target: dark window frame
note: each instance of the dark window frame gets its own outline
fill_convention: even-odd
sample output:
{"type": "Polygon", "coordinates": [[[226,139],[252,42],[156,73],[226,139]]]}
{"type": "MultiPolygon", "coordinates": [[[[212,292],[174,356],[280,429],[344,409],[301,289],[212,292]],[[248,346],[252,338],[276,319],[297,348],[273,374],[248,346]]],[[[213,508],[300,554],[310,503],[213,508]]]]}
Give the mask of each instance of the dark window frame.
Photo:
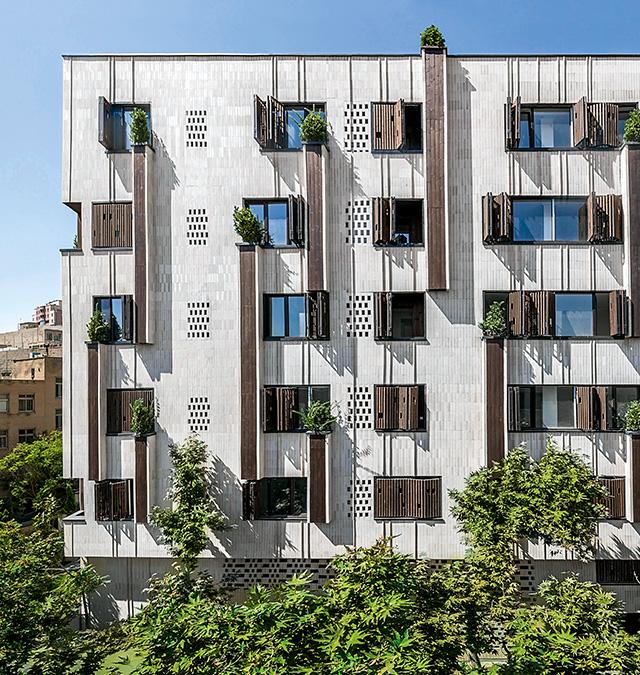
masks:
{"type": "Polygon", "coordinates": [[[97,309],[103,310],[99,306],[99,302],[105,300],[109,300],[109,321],[103,316],[109,325],[109,338],[104,344],[122,345],[135,344],[135,337],[134,333],[135,321],[135,307],[132,294],[124,294],[123,295],[103,296],[93,296],[93,313],[97,309]],[[113,300],[119,300],[122,302],[122,325],[121,330],[124,336],[126,321],[125,314],[128,300],[130,307],[129,327],[130,335],[126,340],[124,337],[117,341],[112,340],[112,321],[114,320],[113,305],[113,300]]]}
{"type": "MultiPolygon", "coordinates": [[[[393,327],[393,317],[395,310],[393,304],[393,299],[399,296],[406,296],[408,295],[421,296],[423,309],[422,322],[423,336],[403,337],[399,337],[394,334],[389,337],[374,337],[374,340],[379,343],[398,342],[424,342],[427,338],[426,315],[426,293],[422,291],[389,291],[392,295],[391,320],[391,324],[393,327]]],[[[375,311],[374,313],[374,321],[375,319],[375,311]]]]}
{"type": "Polygon", "coordinates": [[[9,429],[0,429],[0,451],[8,450],[9,444],[9,429]]]}
{"type": "Polygon", "coordinates": [[[421,125],[420,131],[421,145],[419,149],[409,149],[405,148],[405,140],[407,136],[406,125],[406,116],[403,114],[403,123],[402,132],[403,144],[401,148],[397,149],[374,149],[373,145],[373,141],[376,130],[373,114],[371,114],[369,131],[370,141],[370,150],[373,155],[401,155],[406,154],[410,155],[423,154],[424,150],[424,118],[421,101],[407,101],[403,99],[398,99],[394,101],[382,100],[371,101],[369,105],[369,110],[372,111],[374,104],[394,104],[402,100],[403,110],[408,106],[419,108],[420,125],[421,125]]]}
{"type": "MultiPolygon", "coordinates": [[[[267,481],[268,491],[268,500],[272,501],[273,497],[270,480],[287,480],[289,483],[289,507],[292,512],[295,501],[296,481],[304,481],[305,505],[305,510],[299,514],[279,515],[265,515],[265,510],[261,498],[258,504],[259,508],[254,517],[255,520],[282,520],[303,521],[307,519],[308,513],[308,492],[309,488],[308,481],[308,477],[304,476],[291,477],[279,476],[262,477],[258,482],[267,481]]],[[[271,503],[268,510],[273,511],[271,503]]],[[[256,488],[260,491],[261,497],[260,485],[256,488]]]]}
{"type": "MultiPolygon", "coordinates": [[[[572,201],[583,200],[585,207],[589,196],[577,195],[565,195],[557,196],[553,195],[537,196],[527,195],[519,196],[510,196],[512,213],[513,214],[515,210],[515,205],[519,202],[551,202],[555,229],[555,203],[565,201],[565,202],[572,201]]],[[[500,244],[532,245],[579,245],[586,244],[590,246],[595,245],[587,240],[585,231],[585,238],[573,240],[557,239],[547,240],[543,239],[539,240],[534,239],[528,240],[515,240],[515,215],[513,215],[513,228],[514,236],[512,240],[507,242],[500,242],[500,244]]],[[[605,242],[611,244],[613,243],[618,244],[623,242],[605,242]]]]}
{"type": "Polygon", "coordinates": [[[416,249],[425,248],[425,233],[424,198],[404,198],[388,197],[380,199],[390,199],[389,207],[393,213],[389,215],[390,240],[388,242],[382,241],[377,243],[374,239],[374,235],[372,233],[372,244],[375,249],[416,249]],[[399,230],[397,224],[397,213],[399,203],[409,203],[420,203],[420,210],[421,214],[420,223],[420,233],[421,241],[417,242],[411,241],[408,243],[399,243],[393,239],[400,234],[404,234],[407,230],[399,230]]]}
{"type": "MultiPolygon", "coordinates": [[[[278,384],[276,385],[264,385],[261,390],[270,389],[289,389],[294,388],[298,389],[298,394],[302,389],[307,389],[306,405],[299,399],[299,406],[301,410],[308,405],[313,400],[317,400],[312,397],[312,389],[326,389],[327,393],[327,400],[331,402],[331,385],[327,384],[298,384],[286,385],[278,384]]],[[[299,416],[297,416],[300,425],[296,429],[280,430],[263,429],[263,433],[270,434],[295,433],[295,434],[306,433],[307,430],[302,425],[299,416]]],[[[267,414],[263,408],[262,415],[267,414]]]]}
{"type": "MultiPolygon", "coordinates": [[[[313,102],[291,101],[278,101],[283,108],[285,115],[289,111],[302,108],[304,112],[303,120],[310,112],[323,112],[326,120],[327,115],[326,108],[326,102],[313,102]]],[[[261,148],[261,151],[266,152],[301,152],[306,144],[302,143],[300,147],[281,147],[273,145],[267,148],[261,148]]],[[[286,118],[285,116],[284,125],[286,131],[286,118]]],[[[288,142],[288,134],[287,136],[287,144],[288,142]]]]}
{"type": "Polygon", "coordinates": [[[55,382],[55,398],[62,398],[63,396],[63,381],[62,377],[56,377],[55,382]]]}
{"type": "Polygon", "coordinates": [[[264,308],[263,313],[264,322],[263,339],[266,341],[306,341],[310,339],[306,334],[307,313],[306,298],[305,293],[293,293],[289,294],[275,293],[268,293],[263,295],[264,308]],[[284,329],[287,334],[289,327],[289,303],[288,298],[294,297],[298,297],[303,299],[305,306],[305,335],[297,336],[290,336],[285,334],[284,336],[274,336],[270,335],[272,323],[271,320],[271,299],[282,297],[286,299],[284,306],[284,329]]]}
{"type": "MultiPolygon", "coordinates": [[[[143,108],[147,114],[149,134],[149,139],[147,143],[148,147],[153,147],[153,131],[152,108],[150,102],[141,103],[127,102],[109,102],[113,113],[114,109],[123,109],[124,112],[131,111],[136,108],[143,108]]],[[[132,151],[132,147],[128,148],[117,148],[109,149],[105,148],[105,152],[108,154],[130,154],[132,151]]],[[[112,113],[111,123],[113,123],[114,117],[112,113]]]]}
{"type": "MultiPolygon", "coordinates": [[[[291,216],[289,199],[280,197],[281,198],[243,198],[243,206],[247,208],[258,205],[266,206],[270,204],[284,204],[286,209],[286,214],[287,244],[277,244],[267,243],[261,244],[262,248],[285,249],[299,249],[300,247],[290,240],[289,233],[289,225],[291,216]]],[[[263,225],[269,233],[268,220],[268,209],[264,208],[265,217],[263,225]]]]}
{"type": "Polygon", "coordinates": [[[427,420],[426,391],[426,384],[422,383],[409,383],[407,384],[375,384],[372,402],[374,417],[376,414],[376,398],[378,388],[387,387],[387,388],[402,387],[409,387],[413,386],[418,387],[418,428],[410,430],[398,428],[385,427],[384,429],[376,429],[376,432],[384,434],[387,433],[408,434],[421,433],[428,431],[427,420]]]}
{"type": "MultiPolygon", "coordinates": [[[[527,116],[527,124],[530,141],[535,141],[535,112],[557,111],[562,110],[569,112],[570,123],[569,132],[571,142],[572,142],[573,124],[573,104],[568,104],[557,103],[555,104],[535,104],[521,105],[520,110],[520,126],[527,116]]],[[[567,146],[531,146],[514,148],[515,151],[554,151],[579,149],[572,145],[567,146]]]]}
{"type": "Polygon", "coordinates": [[[30,443],[34,441],[37,437],[36,428],[31,428],[27,429],[18,429],[18,443],[30,443]]]}
{"type": "Polygon", "coordinates": [[[18,394],[18,413],[25,414],[30,414],[35,413],[36,401],[36,393],[32,394],[18,394]],[[23,403],[29,403],[30,401],[31,405],[28,409],[23,409],[22,406],[23,403]]]}

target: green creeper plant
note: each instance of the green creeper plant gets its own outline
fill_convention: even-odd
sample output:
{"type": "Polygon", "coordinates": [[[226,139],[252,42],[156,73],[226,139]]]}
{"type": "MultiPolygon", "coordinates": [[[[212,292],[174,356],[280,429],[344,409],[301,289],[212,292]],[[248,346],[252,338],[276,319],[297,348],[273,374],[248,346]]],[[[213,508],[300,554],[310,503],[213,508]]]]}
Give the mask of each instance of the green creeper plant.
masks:
{"type": "Polygon", "coordinates": [[[312,400],[308,406],[300,411],[293,411],[300,417],[302,426],[309,432],[320,434],[323,433],[329,433],[333,424],[337,421],[337,416],[333,414],[334,403],[327,401],[312,400]]]}
{"type": "Polygon", "coordinates": [[[629,403],[624,414],[624,430],[632,432],[640,431],[640,401],[635,400],[629,403]]]}
{"type": "Polygon", "coordinates": [[[299,124],[300,130],[300,137],[303,142],[308,143],[326,143],[328,139],[328,124],[325,113],[317,110],[313,110],[308,112],[299,124]]]}
{"type": "Polygon", "coordinates": [[[626,142],[635,143],[640,143],[640,110],[636,108],[630,112],[625,124],[623,137],[626,142]]]}
{"type": "Polygon", "coordinates": [[[502,338],[508,336],[509,332],[507,320],[506,303],[503,301],[495,301],[490,306],[483,320],[479,325],[486,337],[502,338]]]}
{"type": "Polygon", "coordinates": [[[235,207],[233,215],[234,224],[234,228],[236,232],[241,238],[243,242],[257,245],[269,242],[269,235],[267,231],[249,207],[243,207],[241,208],[235,207]]]}
{"type": "Polygon", "coordinates": [[[148,404],[140,398],[133,401],[130,405],[132,415],[130,424],[131,430],[135,435],[145,435],[153,433],[155,425],[155,414],[153,404],[148,404]]]}
{"type": "Polygon", "coordinates": [[[142,145],[148,143],[150,138],[147,115],[146,111],[143,108],[137,107],[133,109],[131,114],[130,135],[130,140],[133,145],[142,145]]]}
{"type": "Polygon", "coordinates": [[[87,325],[87,338],[89,342],[106,342],[109,338],[109,327],[103,316],[101,311],[96,308],[87,325]]]}
{"type": "Polygon", "coordinates": [[[439,28],[432,24],[421,32],[421,46],[425,47],[445,48],[445,40],[439,28]]]}

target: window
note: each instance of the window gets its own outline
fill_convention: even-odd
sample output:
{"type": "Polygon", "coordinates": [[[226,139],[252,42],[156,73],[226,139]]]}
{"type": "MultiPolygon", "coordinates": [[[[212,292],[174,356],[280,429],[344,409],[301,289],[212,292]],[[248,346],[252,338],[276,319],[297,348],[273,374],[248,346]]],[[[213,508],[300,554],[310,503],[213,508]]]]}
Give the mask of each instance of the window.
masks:
{"type": "Polygon", "coordinates": [[[510,431],[556,429],[576,429],[574,395],[574,387],[569,385],[548,386],[522,386],[510,388],[509,427],[510,431]]]}
{"type": "Polygon", "coordinates": [[[62,430],[62,410],[60,409],[56,409],[55,414],[55,429],[59,431],[62,430]]]}
{"type": "Polygon", "coordinates": [[[640,560],[636,559],[618,559],[614,560],[596,560],[596,582],[603,585],[632,585],[637,586],[640,581],[640,560]]]}
{"type": "Polygon", "coordinates": [[[611,428],[620,430],[624,429],[624,418],[630,402],[640,400],[640,388],[636,386],[613,386],[609,388],[610,392],[610,397],[608,403],[611,428]]]}
{"type": "Polygon", "coordinates": [[[133,480],[129,479],[109,479],[95,482],[95,517],[96,521],[120,521],[133,519],[133,480]]]}
{"type": "Polygon", "coordinates": [[[107,297],[98,297],[94,299],[94,308],[100,310],[104,320],[107,324],[108,332],[107,342],[112,343],[128,343],[132,342],[133,336],[133,300],[132,296],[109,296],[107,297]]]}
{"type": "Polygon", "coordinates": [[[130,135],[131,117],[134,108],[141,108],[145,110],[147,115],[147,123],[151,138],[151,118],[149,105],[141,104],[111,104],[103,97],[99,97],[99,142],[109,151],[129,151],[131,147],[130,135]]]}
{"type": "Polygon", "coordinates": [[[29,413],[34,412],[35,408],[35,394],[22,394],[18,396],[18,412],[29,413]]]}
{"type": "Polygon", "coordinates": [[[0,394],[0,413],[10,413],[9,394],[0,394]]]}
{"type": "Polygon", "coordinates": [[[376,477],[374,481],[374,519],[442,519],[442,489],[440,477],[409,478],[398,478],[376,477]]]}
{"type": "Polygon", "coordinates": [[[62,392],[63,394],[62,385],[62,378],[56,378],[55,381],[55,397],[58,398],[62,398],[62,392]]]}
{"type": "Polygon", "coordinates": [[[279,477],[275,478],[265,478],[255,481],[249,481],[243,484],[243,518],[247,520],[262,519],[305,518],[307,511],[307,479],[298,477],[291,478],[279,477]]]}
{"type": "Polygon", "coordinates": [[[371,104],[372,116],[372,151],[379,152],[397,151],[402,152],[422,152],[422,107],[420,103],[406,103],[401,100],[396,102],[375,102],[371,104]]]}
{"type": "Polygon", "coordinates": [[[329,339],[329,299],[327,291],[311,291],[303,295],[266,295],[264,303],[264,333],[265,339],[285,339],[290,338],[307,339],[329,339]]]}
{"type": "Polygon", "coordinates": [[[375,409],[374,428],[378,431],[411,431],[424,430],[426,426],[425,385],[376,385],[375,390],[375,409]]]}
{"type": "Polygon", "coordinates": [[[302,104],[284,105],[286,132],[286,148],[291,149],[300,149],[302,145],[300,134],[300,127],[305,117],[312,111],[317,111],[321,113],[322,117],[325,117],[324,106],[317,104],[312,104],[306,107],[302,104]]]}
{"type": "Polygon", "coordinates": [[[35,429],[19,429],[18,434],[18,443],[30,443],[34,441],[36,437],[35,429]]]}
{"type": "Polygon", "coordinates": [[[308,386],[268,386],[263,389],[262,409],[263,431],[268,432],[297,432],[304,431],[300,416],[297,412],[303,410],[313,401],[329,402],[330,398],[330,389],[328,385],[312,385],[308,386]]]}
{"type": "Polygon", "coordinates": [[[8,450],[8,430],[0,430],[0,451],[4,451],[8,450]]]}
{"type": "Polygon", "coordinates": [[[302,145],[300,134],[300,126],[307,115],[313,111],[320,112],[324,117],[325,113],[324,104],[318,103],[282,103],[273,97],[269,96],[264,100],[255,95],[254,100],[254,137],[262,149],[280,150],[285,149],[300,149],[302,145]]]}
{"type": "Polygon", "coordinates": [[[636,109],[638,106],[631,104],[627,105],[623,104],[618,106],[618,122],[617,126],[618,142],[620,144],[624,141],[624,128],[627,120],[632,110],[636,109]]]}
{"type": "Polygon", "coordinates": [[[306,216],[306,206],[302,197],[292,195],[286,200],[245,200],[245,203],[267,230],[269,237],[268,245],[277,246],[304,246],[304,231],[306,216]]]}
{"type": "Polygon", "coordinates": [[[605,519],[613,520],[614,519],[625,519],[625,477],[599,477],[599,481],[607,492],[607,496],[600,502],[605,506],[606,510],[605,519]]]}
{"type": "Polygon", "coordinates": [[[522,108],[520,118],[520,135],[519,148],[535,148],[539,149],[552,148],[567,148],[572,147],[572,108],[534,108],[522,108]]]}
{"type": "Polygon", "coordinates": [[[422,245],[424,241],[423,234],[423,200],[418,199],[372,198],[373,242],[375,246],[403,246],[422,245]]]}
{"type": "Polygon", "coordinates": [[[153,389],[107,389],[107,427],[106,434],[131,433],[131,406],[135,400],[142,399],[146,405],[154,405],[154,393],[153,389]]]}
{"type": "Polygon", "coordinates": [[[424,339],[425,335],[424,293],[401,292],[397,293],[383,292],[374,294],[375,340],[391,340],[424,339]]]}
{"type": "Polygon", "coordinates": [[[512,199],[513,227],[513,241],[580,241],[587,239],[586,203],[585,199],[548,199],[542,200],[512,199]]]}

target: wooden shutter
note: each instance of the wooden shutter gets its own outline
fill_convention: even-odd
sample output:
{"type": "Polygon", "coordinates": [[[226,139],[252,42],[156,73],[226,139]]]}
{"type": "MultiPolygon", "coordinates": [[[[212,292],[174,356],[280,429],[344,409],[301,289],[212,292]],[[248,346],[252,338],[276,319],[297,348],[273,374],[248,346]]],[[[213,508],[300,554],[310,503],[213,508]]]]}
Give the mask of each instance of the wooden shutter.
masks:
{"type": "Polygon", "coordinates": [[[109,481],[99,481],[95,483],[94,493],[95,501],[95,517],[96,521],[105,521],[112,520],[111,501],[111,487],[109,481]]]}
{"type": "Polygon", "coordinates": [[[442,501],[441,478],[398,478],[376,477],[374,484],[374,517],[380,519],[434,519],[442,517],[442,501]]]}
{"type": "Polygon", "coordinates": [[[101,96],[99,98],[98,127],[98,141],[108,150],[113,150],[113,124],[112,107],[105,97],[101,96]]]}
{"type": "Polygon", "coordinates": [[[584,206],[580,207],[579,214],[579,218],[582,223],[586,222],[587,241],[591,242],[595,242],[599,241],[600,233],[597,226],[598,225],[596,215],[596,204],[595,193],[590,193],[586,200],[584,206]]]}
{"type": "Polygon", "coordinates": [[[131,248],[133,244],[132,237],[132,202],[114,202],[110,203],[92,203],[92,248],[131,248]]]}
{"type": "Polygon", "coordinates": [[[488,193],[482,197],[482,223],[483,241],[486,243],[492,243],[495,241],[494,212],[495,206],[492,193],[488,193]]]}
{"type": "Polygon", "coordinates": [[[393,334],[392,307],[392,293],[388,292],[376,292],[374,295],[374,335],[375,339],[388,339],[392,338],[393,334]]]}
{"type": "Polygon", "coordinates": [[[304,234],[306,217],[306,204],[304,200],[301,196],[290,195],[288,199],[288,218],[287,222],[288,232],[288,238],[290,242],[300,247],[304,246],[304,234]]]}
{"type": "Polygon", "coordinates": [[[592,387],[588,386],[575,386],[576,421],[577,428],[583,431],[590,431],[594,430],[593,408],[592,395],[592,387]]]}
{"type": "Polygon", "coordinates": [[[371,104],[372,120],[372,147],[373,151],[385,151],[398,149],[396,127],[395,119],[396,115],[396,103],[382,103],[378,102],[371,104]]]}
{"type": "Polygon", "coordinates": [[[306,314],[307,336],[310,339],[329,339],[330,335],[329,310],[329,295],[327,291],[322,290],[318,291],[310,291],[305,295],[306,307],[306,314]]]}
{"type": "Polygon", "coordinates": [[[592,388],[592,417],[594,425],[594,429],[602,431],[610,430],[611,426],[611,417],[608,404],[611,397],[610,388],[605,386],[597,386],[592,388]]]}
{"type": "Polygon", "coordinates": [[[154,393],[152,389],[109,389],[107,392],[107,433],[111,434],[126,433],[131,431],[131,404],[138,399],[142,399],[146,405],[152,405],[154,400],[154,393]]]}
{"type": "Polygon", "coordinates": [[[285,109],[283,104],[273,97],[269,96],[267,100],[269,129],[269,142],[271,146],[280,149],[287,147],[286,118],[285,109]]]}
{"type": "Polygon", "coordinates": [[[111,483],[112,512],[114,521],[129,520],[133,519],[132,498],[132,482],[129,480],[118,480],[111,483]]]}
{"type": "Polygon", "coordinates": [[[553,336],[554,332],[555,296],[553,292],[549,291],[533,291],[526,294],[531,301],[530,310],[528,310],[528,304],[525,308],[527,315],[531,317],[531,327],[528,334],[535,336],[553,336]]]}
{"type": "Polygon", "coordinates": [[[374,245],[384,245],[389,243],[391,238],[391,217],[390,198],[376,197],[371,199],[372,207],[373,239],[374,245]]]}
{"type": "Polygon", "coordinates": [[[487,243],[497,243],[512,240],[512,212],[511,197],[506,193],[502,193],[495,195],[489,193],[482,198],[483,234],[483,240],[487,243]]]}
{"type": "Polygon", "coordinates": [[[524,291],[513,291],[508,294],[508,318],[510,333],[513,336],[520,337],[524,335],[524,320],[523,316],[524,306],[524,291]]]}
{"type": "Polygon", "coordinates": [[[589,117],[589,108],[585,97],[582,97],[577,103],[573,105],[573,145],[577,147],[584,147],[591,144],[589,117]]]}
{"type": "Polygon", "coordinates": [[[258,516],[258,491],[259,483],[256,479],[243,482],[242,486],[243,508],[242,519],[252,521],[258,516]]]}
{"type": "Polygon", "coordinates": [[[588,105],[589,121],[592,127],[590,134],[590,145],[600,147],[617,147],[619,143],[618,138],[618,105],[610,103],[592,103],[588,105]]]}
{"type": "Polygon", "coordinates": [[[378,431],[384,431],[398,429],[398,388],[393,386],[383,385],[375,386],[374,396],[375,402],[375,410],[374,429],[378,431]]]}
{"type": "Polygon", "coordinates": [[[295,411],[299,409],[298,387],[276,387],[277,415],[277,426],[276,431],[285,432],[294,430],[298,428],[300,419],[295,411]]]}
{"type": "Polygon", "coordinates": [[[606,507],[606,519],[625,519],[625,477],[603,477],[598,479],[599,481],[607,491],[608,495],[600,502],[606,507]]]}
{"type": "Polygon", "coordinates": [[[416,384],[409,386],[398,386],[398,429],[410,431],[419,429],[419,388],[416,384]]]}
{"type": "Polygon", "coordinates": [[[593,203],[591,208],[592,218],[594,222],[593,230],[594,238],[589,237],[589,241],[622,241],[622,200],[620,195],[602,195],[596,196],[592,194],[591,197],[593,203]]]}
{"type": "Polygon", "coordinates": [[[277,408],[276,387],[264,387],[262,391],[262,426],[264,432],[273,432],[277,430],[277,408]]]}
{"type": "Polygon", "coordinates": [[[133,316],[134,309],[133,296],[127,295],[122,297],[123,319],[122,336],[124,340],[133,342],[134,338],[133,332],[134,322],[134,314],[133,316]]]}
{"type": "Polygon", "coordinates": [[[516,149],[519,147],[520,135],[521,100],[519,96],[514,99],[508,96],[505,108],[505,121],[506,147],[509,149],[516,149]]]}
{"type": "Polygon", "coordinates": [[[626,299],[626,295],[624,290],[614,290],[609,293],[610,333],[611,337],[624,337],[627,332],[626,299]]]}
{"type": "Polygon", "coordinates": [[[521,425],[520,408],[520,386],[510,386],[507,391],[508,425],[508,431],[520,431],[522,427],[521,425]]]}
{"type": "Polygon", "coordinates": [[[269,132],[268,125],[268,120],[267,105],[264,100],[254,94],[254,137],[257,142],[263,149],[268,147],[269,132]]]}
{"type": "Polygon", "coordinates": [[[393,113],[394,135],[394,149],[399,150],[403,147],[404,143],[404,103],[403,99],[401,99],[394,104],[393,113]]]}

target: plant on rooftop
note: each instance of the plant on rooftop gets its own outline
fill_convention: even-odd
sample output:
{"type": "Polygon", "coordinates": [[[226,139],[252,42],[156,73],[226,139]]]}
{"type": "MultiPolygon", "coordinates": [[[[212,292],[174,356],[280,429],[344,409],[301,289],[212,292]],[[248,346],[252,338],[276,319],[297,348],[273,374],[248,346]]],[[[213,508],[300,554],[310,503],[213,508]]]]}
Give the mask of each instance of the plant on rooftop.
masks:
{"type": "Polygon", "coordinates": [[[426,47],[445,48],[445,40],[439,28],[435,25],[431,25],[421,32],[421,46],[426,47]]]}
{"type": "Polygon", "coordinates": [[[640,401],[636,400],[629,403],[624,414],[624,425],[625,431],[636,432],[640,432],[640,401]]]}
{"type": "Polygon", "coordinates": [[[506,310],[506,305],[504,301],[495,301],[490,306],[483,320],[479,325],[483,332],[484,336],[496,338],[507,337],[508,333],[508,328],[506,310]]]}
{"type": "Polygon", "coordinates": [[[87,338],[89,342],[107,342],[109,334],[109,329],[108,325],[99,309],[96,309],[87,325],[87,338]]]}
{"type": "Polygon", "coordinates": [[[624,130],[624,141],[631,143],[640,143],[640,109],[633,109],[630,113],[625,123],[624,130]]]}
{"type": "Polygon", "coordinates": [[[133,109],[131,116],[130,135],[131,144],[140,145],[148,143],[150,137],[147,118],[147,114],[145,110],[139,107],[133,109]]]}
{"type": "Polygon", "coordinates": [[[145,403],[143,399],[140,398],[133,401],[130,405],[132,415],[130,427],[132,432],[137,436],[147,435],[153,433],[154,429],[155,416],[153,406],[154,405],[145,403]]]}
{"type": "Polygon", "coordinates": [[[325,434],[330,433],[332,426],[338,418],[333,413],[334,404],[328,401],[323,402],[314,400],[307,407],[300,411],[294,411],[301,419],[302,424],[307,431],[313,434],[325,434]]]}
{"type": "Polygon", "coordinates": [[[328,124],[324,112],[313,110],[308,112],[300,124],[300,137],[303,143],[326,143],[328,139],[328,124]]]}
{"type": "Polygon", "coordinates": [[[234,224],[234,228],[237,234],[242,238],[243,242],[251,244],[259,244],[268,243],[270,239],[268,232],[249,207],[245,207],[241,208],[235,207],[233,216],[234,224]]]}

